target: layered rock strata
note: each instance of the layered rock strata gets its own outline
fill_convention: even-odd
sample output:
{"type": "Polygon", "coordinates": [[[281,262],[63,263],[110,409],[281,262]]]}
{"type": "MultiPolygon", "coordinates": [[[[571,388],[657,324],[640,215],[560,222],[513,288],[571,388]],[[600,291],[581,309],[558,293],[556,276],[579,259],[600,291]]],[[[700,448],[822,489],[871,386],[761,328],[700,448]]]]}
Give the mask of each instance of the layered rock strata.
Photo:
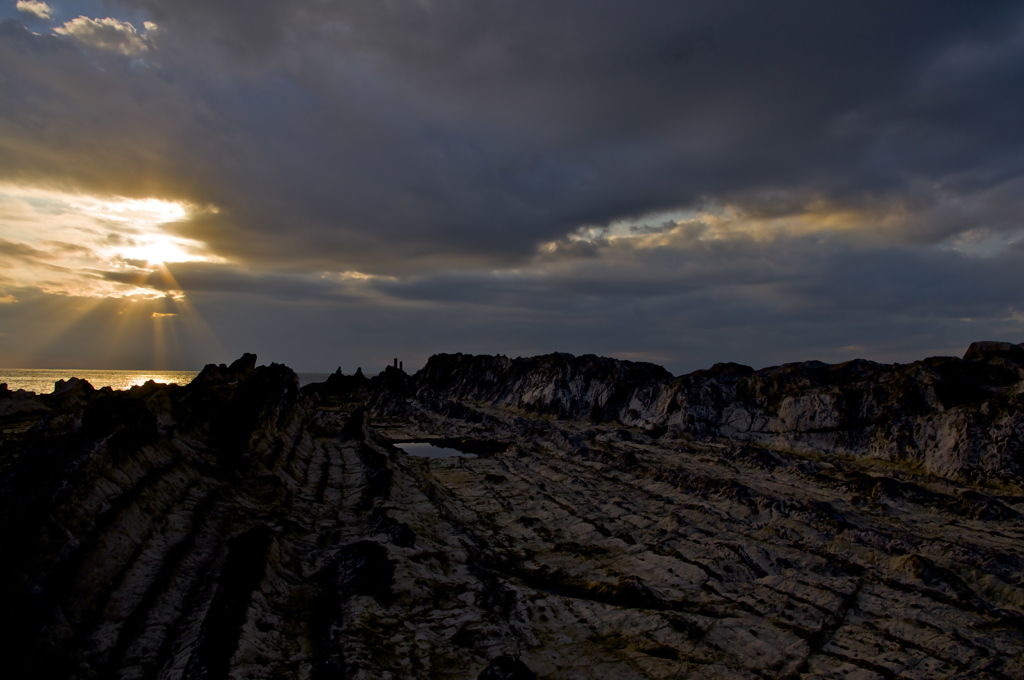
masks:
{"type": "Polygon", "coordinates": [[[1024,345],[996,342],[976,342],[962,358],[935,357],[905,365],[887,365],[861,360],[832,365],[811,361],[758,370],[736,364],[717,364],[710,369],[675,378],[658,366],[590,356],[553,355],[524,359],[484,356],[436,355],[410,384],[420,402],[473,401],[548,416],[598,422],[611,420],[661,433],[668,430],[688,438],[717,438],[808,452],[837,453],[918,464],[929,473],[957,479],[1024,481],[1024,345]]]}
{"type": "Polygon", "coordinates": [[[187,387],[148,385],[117,393],[72,380],[49,396],[0,392],[0,513],[2,642],[5,660],[39,678],[103,678],[1024,678],[1024,493],[1018,488],[1021,366],[1018,346],[975,344],[964,359],[932,359],[905,366],[800,364],[758,371],[730,365],[676,379],[657,367],[592,357],[547,356],[528,360],[440,355],[413,377],[392,368],[373,378],[343,375],[300,389],[294,372],[282,366],[257,367],[251,354],[228,366],[209,366],[187,387]],[[402,452],[401,441],[437,441],[478,452],[478,458],[417,459],[402,452]],[[962,422],[966,439],[936,444],[927,433],[962,422]],[[893,432],[905,433],[897,445],[879,446],[893,432]]]}

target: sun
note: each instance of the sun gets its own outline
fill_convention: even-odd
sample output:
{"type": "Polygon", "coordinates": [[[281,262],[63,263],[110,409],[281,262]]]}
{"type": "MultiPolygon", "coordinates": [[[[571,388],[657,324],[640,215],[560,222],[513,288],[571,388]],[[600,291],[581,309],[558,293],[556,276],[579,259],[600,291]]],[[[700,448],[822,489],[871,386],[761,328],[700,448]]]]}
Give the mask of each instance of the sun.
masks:
{"type": "MultiPolygon", "coordinates": [[[[47,293],[88,297],[126,297],[141,299],[183,294],[168,267],[182,263],[222,264],[228,261],[211,249],[205,241],[189,237],[195,216],[219,212],[215,206],[201,206],[182,200],[89,195],[0,182],[0,241],[15,244],[33,257],[8,258],[0,278],[20,287],[36,287],[47,293]]],[[[0,291],[0,302],[6,301],[4,291],[0,291]]]]}
{"type": "Polygon", "coordinates": [[[188,216],[189,206],[183,202],[162,200],[154,198],[139,199],[121,198],[81,197],[71,206],[81,213],[116,222],[142,226],[159,225],[182,220],[188,216]]]}
{"type": "Polygon", "coordinates": [[[123,260],[142,261],[151,265],[212,259],[204,252],[204,244],[194,240],[178,236],[169,231],[166,225],[187,220],[194,207],[182,202],[162,200],[154,198],[144,199],[81,197],[72,205],[78,212],[100,219],[111,227],[113,231],[124,237],[107,250],[108,254],[123,260]]]}
{"type": "Polygon", "coordinates": [[[158,267],[168,263],[193,262],[223,262],[223,259],[209,252],[203,242],[177,235],[168,229],[169,224],[186,220],[195,208],[184,203],[154,199],[119,199],[82,201],[78,207],[83,211],[105,220],[107,224],[114,226],[120,237],[105,252],[118,262],[143,262],[150,266],[158,267]]]}
{"type": "Polygon", "coordinates": [[[194,252],[194,242],[165,233],[150,233],[136,239],[132,245],[121,247],[116,250],[116,255],[126,260],[135,260],[144,261],[151,265],[161,265],[166,263],[183,262],[205,259],[194,252]]]}

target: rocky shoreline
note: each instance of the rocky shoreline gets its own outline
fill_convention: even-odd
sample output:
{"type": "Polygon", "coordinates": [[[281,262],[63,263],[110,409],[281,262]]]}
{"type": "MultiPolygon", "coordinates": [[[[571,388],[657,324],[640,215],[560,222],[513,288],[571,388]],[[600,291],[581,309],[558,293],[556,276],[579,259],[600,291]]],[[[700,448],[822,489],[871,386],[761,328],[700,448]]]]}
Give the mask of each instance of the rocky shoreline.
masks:
{"type": "Polygon", "coordinates": [[[903,678],[1024,678],[1024,346],[990,342],[973,344],[963,358],[932,358],[906,365],[797,363],[758,371],[730,363],[677,378],[654,365],[559,354],[528,359],[438,354],[415,376],[390,367],[374,378],[340,373],[301,389],[294,371],[247,354],[230,366],[209,366],[188,386],[147,385],[119,393],[68,380],[47,396],[0,389],[0,513],[2,641],[6,657],[47,678],[903,678]],[[394,441],[458,442],[478,458],[425,459],[407,456],[394,441]]]}

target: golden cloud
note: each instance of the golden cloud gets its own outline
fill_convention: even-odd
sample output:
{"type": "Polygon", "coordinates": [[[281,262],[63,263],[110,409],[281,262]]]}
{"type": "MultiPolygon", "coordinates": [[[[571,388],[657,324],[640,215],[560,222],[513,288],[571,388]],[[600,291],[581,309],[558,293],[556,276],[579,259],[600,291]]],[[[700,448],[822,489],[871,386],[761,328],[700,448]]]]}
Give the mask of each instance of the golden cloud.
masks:
{"type": "Polygon", "coordinates": [[[152,44],[147,36],[139,33],[130,22],[125,22],[112,18],[91,19],[83,15],[53,29],[55,33],[72,38],[85,45],[119,53],[125,55],[138,55],[149,50],[152,44]]]}
{"type": "Polygon", "coordinates": [[[17,10],[27,14],[30,14],[40,19],[51,19],[53,15],[53,9],[47,3],[36,0],[18,0],[16,7],[17,10]]]}
{"type": "Polygon", "coordinates": [[[92,297],[161,298],[170,295],[176,298],[182,295],[177,284],[169,294],[165,284],[151,289],[147,283],[154,272],[166,272],[165,262],[224,262],[201,242],[178,235],[171,226],[175,223],[186,222],[200,210],[188,204],[165,200],[91,196],[0,184],[0,258],[5,259],[5,273],[13,285],[38,288],[47,293],[92,297]]]}

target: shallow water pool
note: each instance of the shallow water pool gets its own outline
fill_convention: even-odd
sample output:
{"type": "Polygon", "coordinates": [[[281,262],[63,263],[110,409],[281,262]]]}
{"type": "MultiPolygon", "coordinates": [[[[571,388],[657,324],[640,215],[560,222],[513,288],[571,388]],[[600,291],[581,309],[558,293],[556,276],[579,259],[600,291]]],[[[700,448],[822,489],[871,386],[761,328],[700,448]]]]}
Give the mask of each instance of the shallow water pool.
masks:
{"type": "Polygon", "coordinates": [[[404,442],[394,444],[411,456],[435,458],[461,457],[466,458],[476,458],[476,455],[461,452],[453,448],[435,445],[428,442],[404,442]]]}

